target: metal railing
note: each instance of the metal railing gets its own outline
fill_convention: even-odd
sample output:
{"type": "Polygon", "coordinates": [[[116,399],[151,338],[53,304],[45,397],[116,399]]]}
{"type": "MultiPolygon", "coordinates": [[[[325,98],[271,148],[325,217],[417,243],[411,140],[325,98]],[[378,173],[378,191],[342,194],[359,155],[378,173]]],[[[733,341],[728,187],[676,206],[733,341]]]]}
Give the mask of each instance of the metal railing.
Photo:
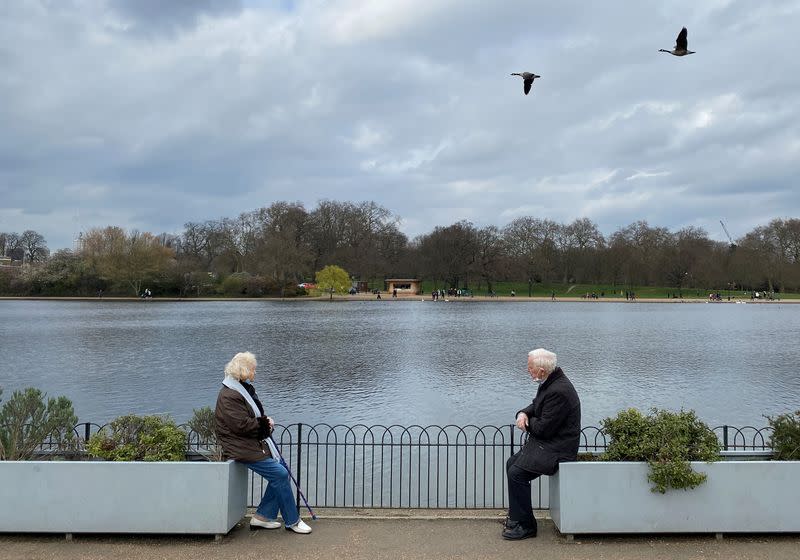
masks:
{"type": "MultiPolygon", "coordinates": [[[[507,507],[505,463],[524,444],[526,437],[513,426],[408,426],[300,424],[276,425],[273,437],[312,507],[332,508],[458,508],[475,509],[507,507]]],[[[724,425],[712,429],[720,441],[723,457],[769,457],[772,453],[769,443],[771,428],[739,427],[724,425]]],[[[579,454],[601,454],[606,448],[608,439],[600,427],[588,426],[581,430],[579,454]]],[[[187,435],[187,459],[205,460],[216,451],[213,442],[205,441],[184,425],[187,435]]],[[[549,508],[548,477],[541,477],[532,484],[533,507],[543,509],[549,508]]],[[[77,457],[84,454],[83,443],[104,426],[92,423],[81,423],[74,430],[78,442],[73,453],[77,457]]],[[[257,506],[265,488],[265,480],[250,473],[249,506],[257,506]]],[[[40,449],[42,456],[53,452],[53,442],[44,442],[40,449]]]]}
{"type": "MultiPolygon", "coordinates": [[[[355,426],[294,424],[278,427],[274,437],[310,503],[318,507],[413,508],[461,508],[474,509],[507,507],[505,461],[524,444],[526,437],[512,425],[502,426],[355,426]]],[[[724,454],[770,455],[768,428],[726,426],[715,427],[724,454]]],[[[582,429],[579,454],[599,454],[606,450],[607,439],[601,428],[590,426],[582,429]]],[[[534,507],[549,508],[548,477],[541,477],[532,484],[534,507]]],[[[251,503],[256,506],[264,489],[263,480],[255,480],[251,488],[251,503]]]]}

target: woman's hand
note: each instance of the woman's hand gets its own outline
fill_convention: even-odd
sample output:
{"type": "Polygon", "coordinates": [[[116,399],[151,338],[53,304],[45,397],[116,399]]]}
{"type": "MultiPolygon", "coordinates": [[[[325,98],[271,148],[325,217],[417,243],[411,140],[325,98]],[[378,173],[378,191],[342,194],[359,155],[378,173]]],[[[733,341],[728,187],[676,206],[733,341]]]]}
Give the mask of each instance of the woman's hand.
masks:
{"type": "Polygon", "coordinates": [[[274,424],[271,418],[265,416],[257,417],[259,428],[258,439],[264,439],[270,436],[272,432],[274,424]]]}

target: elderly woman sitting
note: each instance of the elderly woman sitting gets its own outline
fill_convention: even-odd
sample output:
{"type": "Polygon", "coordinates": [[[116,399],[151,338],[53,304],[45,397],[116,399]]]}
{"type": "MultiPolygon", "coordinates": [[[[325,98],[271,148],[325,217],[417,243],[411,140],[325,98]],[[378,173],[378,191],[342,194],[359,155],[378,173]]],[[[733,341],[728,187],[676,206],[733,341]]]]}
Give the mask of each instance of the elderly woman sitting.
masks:
{"type": "Polygon", "coordinates": [[[291,488],[287,469],[277,459],[272,457],[265,439],[271,434],[274,424],[273,420],[265,415],[263,407],[251,383],[254,379],[257,364],[255,356],[249,352],[237,353],[225,367],[225,377],[216,403],[215,416],[216,434],[226,459],[233,459],[242,463],[268,481],[268,486],[256,511],[250,522],[250,529],[278,529],[281,525],[276,516],[280,510],[286,529],[302,534],[311,533],[312,529],[300,519],[291,488]]]}

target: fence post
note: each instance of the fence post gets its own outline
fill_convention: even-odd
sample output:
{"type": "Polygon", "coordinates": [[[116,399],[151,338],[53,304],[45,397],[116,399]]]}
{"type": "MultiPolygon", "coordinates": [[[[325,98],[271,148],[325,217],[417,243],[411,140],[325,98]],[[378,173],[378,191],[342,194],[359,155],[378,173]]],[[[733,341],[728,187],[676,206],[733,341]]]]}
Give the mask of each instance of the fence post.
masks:
{"type": "Polygon", "coordinates": [[[298,423],[297,442],[297,465],[294,471],[297,482],[296,493],[296,506],[299,512],[300,506],[300,489],[299,485],[301,482],[301,468],[302,446],[302,423],[298,423]]]}
{"type": "Polygon", "coordinates": [[[728,452],[728,430],[729,426],[727,425],[723,425],[723,449],[728,452]]]}
{"type": "Polygon", "coordinates": [[[510,454],[513,455],[514,453],[514,429],[515,425],[513,424],[509,426],[510,430],[510,454]]]}
{"type": "Polygon", "coordinates": [[[90,423],[85,421],[84,426],[84,441],[85,445],[89,441],[90,437],[90,423]]]}

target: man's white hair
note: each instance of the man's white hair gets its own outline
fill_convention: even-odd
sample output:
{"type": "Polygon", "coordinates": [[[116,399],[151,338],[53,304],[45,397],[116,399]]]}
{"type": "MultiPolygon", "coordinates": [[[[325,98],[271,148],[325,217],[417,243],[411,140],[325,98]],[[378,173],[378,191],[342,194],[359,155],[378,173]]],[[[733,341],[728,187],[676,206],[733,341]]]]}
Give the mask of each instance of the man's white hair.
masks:
{"type": "Polygon", "coordinates": [[[529,352],[528,355],[532,362],[534,367],[542,367],[547,375],[551,374],[557,367],[557,355],[554,353],[542,348],[538,348],[529,352]]]}
{"type": "Polygon", "coordinates": [[[240,352],[235,355],[225,367],[224,371],[225,377],[229,377],[238,381],[244,379],[248,379],[251,371],[255,370],[257,363],[255,355],[250,352],[240,352]]]}

